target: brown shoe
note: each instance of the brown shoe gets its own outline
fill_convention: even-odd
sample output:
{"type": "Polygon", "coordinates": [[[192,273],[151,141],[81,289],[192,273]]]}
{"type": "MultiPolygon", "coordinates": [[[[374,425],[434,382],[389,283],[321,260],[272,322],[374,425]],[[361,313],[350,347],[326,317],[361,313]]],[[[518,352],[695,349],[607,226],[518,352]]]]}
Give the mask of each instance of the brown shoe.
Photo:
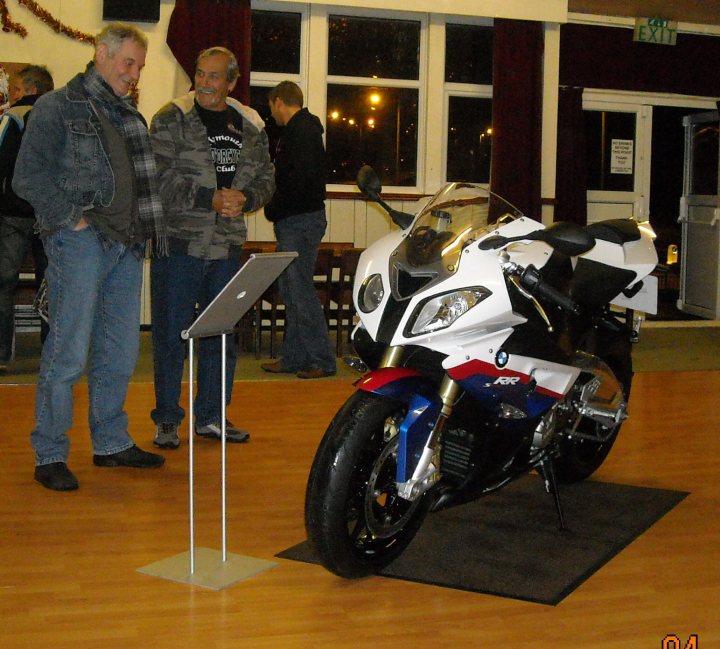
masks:
{"type": "Polygon", "coordinates": [[[267,372],[272,373],[289,373],[291,374],[295,372],[284,367],[281,360],[276,361],[268,363],[263,363],[260,365],[261,369],[267,372]]]}
{"type": "Polygon", "coordinates": [[[301,370],[296,373],[296,377],[303,379],[311,379],[322,378],[332,376],[336,374],[335,370],[330,371],[319,368],[310,368],[301,370]]]}

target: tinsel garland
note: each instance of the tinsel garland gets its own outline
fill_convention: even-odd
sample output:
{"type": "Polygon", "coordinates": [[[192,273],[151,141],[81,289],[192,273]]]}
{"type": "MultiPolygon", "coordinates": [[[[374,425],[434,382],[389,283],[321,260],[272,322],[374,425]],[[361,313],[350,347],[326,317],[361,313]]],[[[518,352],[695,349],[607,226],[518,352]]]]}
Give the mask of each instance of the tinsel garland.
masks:
{"type": "Polygon", "coordinates": [[[8,32],[16,33],[23,38],[27,36],[27,31],[23,26],[18,23],[13,22],[10,18],[8,9],[6,4],[6,0],[0,0],[0,19],[2,26],[2,31],[7,33],[8,32]]]}
{"type": "MultiPolygon", "coordinates": [[[[67,26],[56,19],[46,10],[33,0],[17,0],[19,4],[31,11],[34,15],[48,25],[57,33],[63,34],[73,39],[93,45],[95,42],[95,36],[67,26]]],[[[0,17],[3,31],[16,33],[23,38],[27,35],[27,30],[21,25],[12,21],[8,12],[6,0],[0,0],[0,17]]]]}

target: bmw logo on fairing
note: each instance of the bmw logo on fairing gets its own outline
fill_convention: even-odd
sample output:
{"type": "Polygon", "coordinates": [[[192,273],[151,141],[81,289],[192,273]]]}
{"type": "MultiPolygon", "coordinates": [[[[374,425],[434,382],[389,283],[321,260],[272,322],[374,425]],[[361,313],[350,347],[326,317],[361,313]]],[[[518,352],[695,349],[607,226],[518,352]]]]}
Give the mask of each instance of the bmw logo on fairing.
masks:
{"type": "Polygon", "coordinates": [[[502,368],[506,366],[509,360],[509,354],[503,350],[497,352],[495,359],[495,363],[498,368],[502,368]]]}

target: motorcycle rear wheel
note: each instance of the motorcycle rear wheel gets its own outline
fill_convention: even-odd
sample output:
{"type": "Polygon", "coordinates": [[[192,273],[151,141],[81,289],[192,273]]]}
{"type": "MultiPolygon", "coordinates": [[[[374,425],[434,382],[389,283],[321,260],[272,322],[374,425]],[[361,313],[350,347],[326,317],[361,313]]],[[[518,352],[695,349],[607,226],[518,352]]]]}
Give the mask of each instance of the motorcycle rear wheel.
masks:
{"type": "MultiPolygon", "coordinates": [[[[588,435],[601,435],[607,438],[602,442],[576,436],[562,439],[559,444],[560,454],[554,461],[554,469],[557,480],[562,483],[570,483],[582,481],[594,473],[604,462],[616,440],[621,427],[620,423],[614,426],[612,430],[602,427],[600,423],[584,418],[578,428],[578,432],[588,435]]],[[[591,351],[608,365],[622,386],[625,400],[629,400],[633,374],[631,353],[632,343],[625,337],[620,334],[615,334],[597,342],[597,348],[591,351]]]]}
{"type": "Polygon", "coordinates": [[[316,556],[325,568],[337,575],[347,578],[357,578],[377,573],[401,554],[416,534],[428,510],[429,500],[427,493],[412,502],[398,496],[395,482],[397,461],[397,430],[407,411],[406,404],[370,393],[358,391],[351,396],[332,421],[318,449],[311,470],[306,491],[305,522],[308,540],[316,556]]]}

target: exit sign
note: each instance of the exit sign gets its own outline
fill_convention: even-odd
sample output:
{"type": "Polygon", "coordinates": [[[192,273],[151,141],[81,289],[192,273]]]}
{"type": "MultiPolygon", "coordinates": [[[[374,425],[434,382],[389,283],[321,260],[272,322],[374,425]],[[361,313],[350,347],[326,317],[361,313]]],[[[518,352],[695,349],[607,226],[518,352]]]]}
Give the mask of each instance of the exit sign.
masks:
{"type": "Polygon", "coordinates": [[[637,18],[635,22],[634,37],[634,41],[638,42],[659,44],[666,45],[675,45],[677,34],[677,22],[659,18],[637,18]]]}

